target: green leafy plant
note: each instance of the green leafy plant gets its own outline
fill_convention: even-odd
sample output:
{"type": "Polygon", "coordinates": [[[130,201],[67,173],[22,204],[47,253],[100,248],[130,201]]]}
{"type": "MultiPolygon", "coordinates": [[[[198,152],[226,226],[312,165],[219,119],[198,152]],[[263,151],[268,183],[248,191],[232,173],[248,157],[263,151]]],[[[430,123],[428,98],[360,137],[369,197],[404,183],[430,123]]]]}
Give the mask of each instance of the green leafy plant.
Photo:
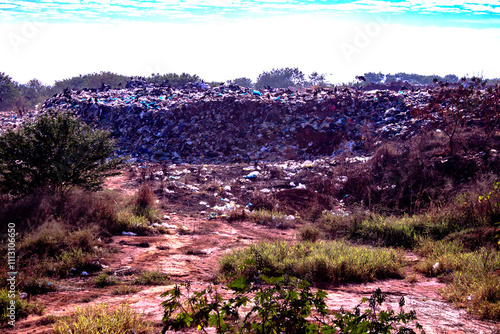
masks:
{"type": "MultiPolygon", "coordinates": [[[[218,290],[212,286],[200,292],[191,292],[189,284],[184,285],[186,293],[178,285],[160,296],[168,298],[162,303],[164,310],[164,333],[168,330],[178,330],[194,327],[206,333],[208,327],[214,327],[217,333],[337,333],[416,333],[407,325],[417,319],[414,310],[408,313],[403,310],[404,298],[400,299],[400,312],[382,310],[377,315],[376,308],[384,302],[385,296],[378,288],[369,299],[363,299],[362,303],[369,301],[370,308],[361,313],[359,304],[353,312],[342,310],[332,316],[325,302],[328,293],[320,289],[316,293],[312,291],[308,282],[287,276],[271,277],[261,274],[256,282],[249,283],[243,276],[238,277],[227,284],[227,289],[234,293],[234,297],[224,300],[218,290]]],[[[419,323],[414,323],[415,328],[422,329],[419,323]]]]}
{"type": "MultiPolygon", "coordinates": [[[[417,319],[415,311],[406,312],[403,308],[405,304],[405,300],[402,296],[399,302],[400,311],[397,313],[393,310],[381,310],[377,315],[377,307],[382,305],[386,298],[386,295],[382,293],[380,287],[368,298],[363,298],[360,304],[354,308],[354,311],[345,311],[343,308],[336,316],[335,325],[339,328],[341,333],[375,333],[379,334],[400,333],[415,333],[414,330],[405,325],[417,319]],[[363,312],[361,312],[360,306],[367,301],[370,306],[363,312]]],[[[423,333],[422,327],[419,323],[415,323],[415,327],[423,333]]]]}
{"type": "Polygon", "coordinates": [[[53,114],[42,114],[35,123],[27,123],[17,130],[9,130],[0,137],[0,190],[4,192],[23,195],[39,188],[46,188],[56,191],[66,191],[76,186],[88,189],[98,189],[106,176],[113,175],[111,171],[120,164],[121,159],[111,157],[114,149],[114,142],[110,138],[108,132],[93,129],[70,114],[70,112],[53,114]]]}

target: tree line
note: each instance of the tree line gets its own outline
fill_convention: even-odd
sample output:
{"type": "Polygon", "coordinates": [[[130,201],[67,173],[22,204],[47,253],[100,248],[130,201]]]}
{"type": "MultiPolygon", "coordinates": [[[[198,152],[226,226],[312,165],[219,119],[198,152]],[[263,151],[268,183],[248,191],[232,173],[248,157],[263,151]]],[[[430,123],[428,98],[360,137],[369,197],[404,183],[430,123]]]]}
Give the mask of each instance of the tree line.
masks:
{"type": "MultiPolygon", "coordinates": [[[[197,75],[193,75],[186,73],[170,73],[164,74],[154,73],[147,77],[132,77],[109,72],[104,72],[81,75],[57,81],[52,85],[45,85],[39,80],[35,78],[24,84],[20,84],[4,73],[0,71],[0,111],[13,110],[21,114],[33,108],[55,94],[61,93],[65,89],[81,90],[85,88],[90,89],[98,89],[105,86],[112,89],[125,88],[130,79],[138,79],[150,83],[162,84],[177,87],[192,82],[205,81],[197,75]]],[[[257,77],[255,82],[246,76],[225,81],[228,84],[233,84],[253,89],[298,87],[323,86],[331,85],[326,81],[326,74],[315,72],[307,75],[297,68],[274,68],[269,71],[264,71],[257,77]]],[[[364,84],[369,83],[380,84],[398,81],[405,81],[414,85],[430,85],[437,81],[453,83],[457,83],[460,79],[455,74],[449,74],[444,76],[430,75],[424,75],[400,72],[395,74],[388,74],[368,72],[361,76],[356,77],[358,80],[357,84],[364,84]]],[[[211,86],[217,86],[224,82],[205,82],[211,86]]]]}

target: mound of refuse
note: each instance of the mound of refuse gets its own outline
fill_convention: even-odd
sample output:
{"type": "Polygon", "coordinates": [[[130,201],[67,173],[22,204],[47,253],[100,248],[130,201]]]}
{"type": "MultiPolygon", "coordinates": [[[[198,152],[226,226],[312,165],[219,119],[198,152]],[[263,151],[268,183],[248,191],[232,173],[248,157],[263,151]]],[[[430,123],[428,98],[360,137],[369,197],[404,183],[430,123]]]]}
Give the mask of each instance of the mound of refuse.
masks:
{"type": "Polygon", "coordinates": [[[72,91],[67,90],[47,100],[42,108],[46,111],[71,110],[87,122],[108,130],[117,140],[120,155],[131,155],[133,159],[157,162],[192,163],[220,163],[287,160],[292,159],[313,159],[320,156],[333,156],[345,149],[363,151],[369,143],[377,138],[407,138],[418,132],[427,121],[413,117],[412,110],[421,105],[429,103],[430,95],[427,89],[408,88],[400,85],[399,89],[384,89],[366,91],[350,88],[337,89],[316,87],[298,90],[293,88],[255,90],[233,85],[224,85],[214,88],[201,84],[189,84],[178,88],[153,84],[140,84],[117,90],[108,89],[72,91]]]}

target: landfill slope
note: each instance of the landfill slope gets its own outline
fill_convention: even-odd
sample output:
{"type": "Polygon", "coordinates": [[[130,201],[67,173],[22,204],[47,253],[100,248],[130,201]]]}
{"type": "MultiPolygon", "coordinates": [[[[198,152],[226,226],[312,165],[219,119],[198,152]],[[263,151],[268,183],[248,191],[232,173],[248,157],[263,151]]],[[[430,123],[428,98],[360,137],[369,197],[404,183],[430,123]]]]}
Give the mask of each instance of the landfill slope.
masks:
{"type": "Polygon", "coordinates": [[[47,100],[43,107],[43,111],[71,110],[87,122],[109,130],[118,141],[120,155],[130,155],[140,161],[187,163],[224,163],[285,160],[290,159],[313,159],[317,157],[334,155],[347,147],[362,152],[370,140],[398,137],[405,138],[412,135],[424,125],[425,121],[413,118],[412,112],[416,107],[429,103],[430,95],[427,90],[402,88],[394,90],[387,89],[367,91],[318,87],[299,90],[293,89],[269,89],[257,91],[235,85],[207,88],[192,84],[177,88],[146,84],[138,87],[116,90],[98,90],[66,91],[47,100]]]}

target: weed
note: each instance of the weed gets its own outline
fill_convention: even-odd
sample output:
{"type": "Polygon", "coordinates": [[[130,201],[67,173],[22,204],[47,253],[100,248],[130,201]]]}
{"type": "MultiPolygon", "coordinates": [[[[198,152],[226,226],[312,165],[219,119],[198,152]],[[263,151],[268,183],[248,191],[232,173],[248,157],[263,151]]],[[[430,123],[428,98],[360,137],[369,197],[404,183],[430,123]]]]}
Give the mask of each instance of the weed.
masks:
{"type": "Polygon", "coordinates": [[[168,284],[169,280],[168,275],[164,274],[158,269],[157,270],[147,271],[142,271],[136,278],[134,282],[135,284],[140,285],[164,285],[168,284]]]}
{"type": "Polygon", "coordinates": [[[293,228],[293,222],[286,219],[286,215],[279,211],[271,211],[260,209],[262,210],[257,210],[250,213],[250,219],[255,222],[259,224],[265,225],[270,227],[287,228],[293,228]]]}
{"type": "MultiPolygon", "coordinates": [[[[257,279],[257,283],[248,281],[242,276],[235,278],[226,286],[236,294],[233,298],[225,301],[213,286],[199,292],[191,292],[189,283],[186,286],[186,294],[182,294],[181,287],[177,285],[160,296],[168,298],[162,303],[164,310],[163,321],[165,325],[163,331],[184,329],[194,327],[208,334],[206,327],[215,327],[216,333],[338,333],[391,333],[391,330],[398,330],[398,333],[415,333],[409,324],[417,319],[414,310],[408,313],[403,310],[405,299],[400,298],[400,312],[381,310],[377,312],[387,296],[377,289],[369,299],[363,299],[362,303],[369,301],[369,308],[362,313],[359,305],[352,311],[334,312],[332,316],[325,302],[327,293],[320,289],[313,294],[307,281],[298,280],[290,276],[270,277],[261,274],[257,279]],[[250,309],[243,312],[240,308],[248,305],[250,309]]],[[[422,331],[422,326],[416,321],[412,326],[422,331]]]]}
{"type": "Polygon", "coordinates": [[[427,257],[425,261],[418,264],[416,269],[429,276],[438,276],[446,280],[449,284],[441,292],[444,297],[458,305],[467,307],[470,312],[482,318],[500,320],[500,277],[497,273],[500,269],[500,253],[495,250],[482,248],[476,251],[468,252],[464,250],[462,245],[452,242],[441,241],[433,242],[426,240],[420,247],[419,252],[427,257]]]}
{"type": "Polygon", "coordinates": [[[152,188],[150,184],[144,181],[141,185],[138,191],[133,200],[133,213],[138,216],[143,217],[147,220],[154,222],[159,222],[158,211],[156,208],[156,198],[152,188]]]}
{"type": "Polygon", "coordinates": [[[101,270],[101,266],[98,262],[94,254],[84,252],[80,249],[72,249],[64,252],[59,256],[57,258],[57,263],[55,267],[55,273],[61,277],[67,277],[71,274],[81,274],[84,272],[90,273],[95,272],[101,270]]]}
{"type": "Polygon", "coordinates": [[[356,247],[342,241],[299,242],[293,245],[283,241],[275,242],[261,242],[244,249],[234,250],[223,257],[220,261],[220,270],[222,274],[232,274],[238,272],[243,267],[245,268],[243,274],[250,278],[265,270],[269,275],[278,275],[282,273],[304,278],[311,277],[317,281],[342,282],[360,282],[389,277],[400,277],[400,268],[403,264],[402,254],[390,249],[372,249],[365,247],[356,247]]]}
{"type": "Polygon", "coordinates": [[[49,292],[53,292],[57,290],[56,284],[52,281],[47,278],[34,276],[30,276],[26,277],[22,277],[19,283],[19,290],[28,294],[28,296],[32,296],[40,294],[44,294],[49,292]]]}
{"type": "Polygon", "coordinates": [[[304,241],[307,241],[314,242],[319,239],[320,239],[322,235],[322,231],[318,228],[312,225],[308,225],[301,227],[299,230],[300,239],[304,241]]]}
{"type": "Polygon", "coordinates": [[[126,210],[118,212],[116,221],[114,222],[112,226],[108,226],[109,230],[113,233],[118,233],[120,234],[124,231],[133,232],[139,235],[150,235],[155,233],[155,229],[151,226],[149,226],[147,218],[140,216],[134,214],[126,210]]]}
{"type": "Polygon", "coordinates": [[[149,334],[153,334],[153,326],[149,323],[141,319],[140,314],[134,312],[130,306],[126,305],[122,305],[112,311],[106,304],[99,304],[85,308],[78,308],[73,314],[59,318],[53,327],[54,334],[64,334],[68,333],[79,334],[110,333],[126,333],[149,334]]]}
{"type": "Polygon", "coordinates": [[[414,274],[410,274],[405,277],[405,279],[407,282],[412,284],[418,282],[418,276],[414,274]]]}
{"type": "Polygon", "coordinates": [[[112,286],[117,284],[118,283],[115,277],[111,276],[110,276],[106,273],[104,272],[102,273],[94,279],[94,284],[96,287],[103,288],[108,286],[112,286]]]}
{"type": "Polygon", "coordinates": [[[234,209],[236,210],[231,210],[226,219],[229,221],[227,222],[241,221],[245,221],[243,220],[247,219],[247,214],[245,210],[246,209],[234,209]]]}
{"type": "Polygon", "coordinates": [[[30,314],[36,314],[41,315],[44,308],[40,305],[36,303],[31,303],[19,298],[19,294],[12,295],[10,291],[5,288],[0,290],[0,323],[4,323],[27,317],[30,314]],[[14,307],[12,307],[12,303],[14,303],[14,307]]]}
{"type": "Polygon", "coordinates": [[[114,295],[123,295],[132,294],[137,292],[140,290],[136,287],[127,285],[120,285],[111,293],[114,295]]]}

